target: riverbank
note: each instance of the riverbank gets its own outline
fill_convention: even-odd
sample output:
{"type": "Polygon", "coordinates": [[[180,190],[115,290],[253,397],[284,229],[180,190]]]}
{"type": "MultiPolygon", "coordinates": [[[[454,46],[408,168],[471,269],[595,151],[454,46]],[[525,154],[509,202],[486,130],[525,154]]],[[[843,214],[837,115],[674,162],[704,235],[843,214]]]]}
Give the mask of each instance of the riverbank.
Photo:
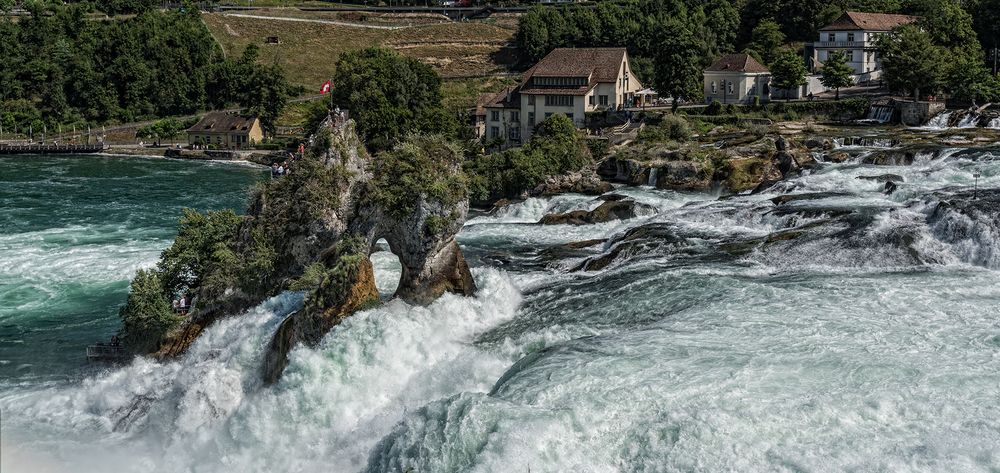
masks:
{"type": "Polygon", "coordinates": [[[160,147],[156,148],[144,147],[112,146],[97,154],[108,156],[129,156],[155,158],[153,157],[199,161],[238,161],[247,162],[263,166],[269,166],[273,162],[280,161],[288,158],[286,153],[279,151],[253,150],[249,151],[223,150],[196,150],[181,148],[174,148],[160,147]]]}

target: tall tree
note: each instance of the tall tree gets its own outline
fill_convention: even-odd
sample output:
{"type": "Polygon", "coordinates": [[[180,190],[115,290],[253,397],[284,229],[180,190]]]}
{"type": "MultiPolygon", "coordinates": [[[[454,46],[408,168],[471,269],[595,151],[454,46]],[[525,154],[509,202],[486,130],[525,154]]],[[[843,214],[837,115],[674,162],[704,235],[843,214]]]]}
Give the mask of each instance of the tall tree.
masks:
{"type": "Polygon", "coordinates": [[[917,25],[905,25],[896,29],[893,33],[880,38],[878,49],[882,60],[884,76],[890,87],[896,90],[904,90],[912,92],[914,100],[918,100],[922,89],[926,91],[940,86],[944,70],[943,61],[946,54],[944,49],[934,44],[929,33],[917,25]]]}
{"type": "Polygon", "coordinates": [[[352,117],[356,119],[358,131],[372,149],[378,150],[389,149],[401,138],[412,132],[447,132],[453,129],[454,116],[442,111],[441,79],[431,67],[415,59],[402,56],[393,50],[382,48],[369,48],[342,54],[338,60],[333,85],[334,101],[350,110],[352,117]]]}
{"type": "Polygon", "coordinates": [[[821,74],[821,82],[825,87],[835,89],[836,93],[836,97],[839,101],[839,93],[841,88],[851,86],[854,82],[852,76],[854,72],[853,68],[847,64],[845,55],[840,52],[831,52],[823,65],[821,74]]]}
{"type": "Polygon", "coordinates": [[[654,79],[653,83],[657,91],[662,95],[666,94],[672,96],[672,110],[676,111],[681,98],[689,100],[699,98],[702,92],[701,83],[701,58],[698,54],[695,39],[686,26],[678,22],[667,22],[659,32],[661,39],[654,69],[654,79]]]}
{"type": "Polygon", "coordinates": [[[760,55],[760,59],[767,65],[772,64],[785,42],[785,35],[782,33],[778,24],[769,20],[763,21],[754,28],[752,34],[752,40],[749,47],[760,55]]]}
{"type": "Polygon", "coordinates": [[[784,90],[786,95],[786,100],[790,98],[788,92],[798,88],[807,83],[806,78],[807,71],[803,60],[796,52],[789,49],[783,49],[779,54],[770,68],[772,77],[772,87],[779,89],[784,90]]]}

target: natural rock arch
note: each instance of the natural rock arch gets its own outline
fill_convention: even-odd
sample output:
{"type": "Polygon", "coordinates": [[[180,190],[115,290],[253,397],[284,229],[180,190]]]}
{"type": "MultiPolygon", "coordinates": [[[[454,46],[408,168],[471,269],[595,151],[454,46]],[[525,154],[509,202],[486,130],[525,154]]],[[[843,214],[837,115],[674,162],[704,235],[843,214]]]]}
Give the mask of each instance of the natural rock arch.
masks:
{"type": "Polygon", "coordinates": [[[219,318],[257,304],[281,290],[296,288],[308,292],[303,308],[282,322],[265,355],[263,374],[265,382],[276,381],[287,363],[287,353],[296,343],[314,344],[348,315],[380,302],[370,256],[375,243],[384,238],[403,266],[395,296],[409,303],[427,305],[447,291],[470,296],[477,288],[455,237],[466,219],[469,205],[459,151],[441,137],[413,136],[393,150],[371,157],[354,131],[354,122],[330,118],[323,122],[310,140],[309,153],[292,166],[292,174],[263,185],[256,193],[233,241],[224,243],[239,255],[239,260],[253,262],[262,269],[254,277],[236,282],[223,290],[199,288],[199,302],[188,323],[165,338],[157,355],[164,357],[179,355],[194,341],[203,328],[219,318]]]}

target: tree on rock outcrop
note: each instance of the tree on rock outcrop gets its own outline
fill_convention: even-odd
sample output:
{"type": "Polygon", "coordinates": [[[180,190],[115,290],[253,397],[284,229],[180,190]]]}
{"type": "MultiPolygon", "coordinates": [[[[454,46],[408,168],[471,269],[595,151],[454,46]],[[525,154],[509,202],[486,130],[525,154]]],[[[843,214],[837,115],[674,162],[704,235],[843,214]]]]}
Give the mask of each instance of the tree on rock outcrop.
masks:
{"type": "Polygon", "coordinates": [[[370,149],[375,150],[389,149],[409,133],[440,133],[451,136],[457,128],[456,119],[442,108],[441,79],[430,66],[386,48],[370,48],[342,54],[337,62],[336,73],[333,80],[333,100],[341,106],[347,108],[357,123],[357,131],[370,149]]]}
{"type": "Polygon", "coordinates": [[[152,270],[139,270],[131,283],[131,291],[124,307],[119,311],[123,324],[120,334],[123,343],[127,350],[133,353],[144,354],[156,349],[159,341],[164,335],[179,324],[182,319],[173,313],[163,286],[156,272],[152,270]]]}

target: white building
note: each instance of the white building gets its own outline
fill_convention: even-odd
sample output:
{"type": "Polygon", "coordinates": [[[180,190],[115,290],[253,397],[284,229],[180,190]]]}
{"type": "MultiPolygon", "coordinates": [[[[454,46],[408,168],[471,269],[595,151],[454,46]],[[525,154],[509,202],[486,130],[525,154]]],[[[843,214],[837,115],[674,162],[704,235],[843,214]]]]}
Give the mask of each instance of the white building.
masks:
{"type": "Polygon", "coordinates": [[[635,93],[644,88],[631,71],[627,53],[624,48],[560,48],[554,50],[528,71],[519,85],[496,94],[492,101],[486,105],[486,139],[503,139],[506,146],[522,144],[529,139],[536,125],[555,113],[565,114],[578,127],[586,126],[586,112],[621,109],[635,103],[635,93]]]}
{"type": "Polygon", "coordinates": [[[726,55],[717,60],[713,64],[703,71],[704,83],[704,93],[707,103],[715,100],[725,104],[732,103],[751,103],[756,96],[762,102],[770,99],[770,71],[750,55],[742,53],[726,55]]]}
{"type": "Polygon", "coordinates": [[[818,42],[813,43],[813,54],[811,60],[810,69],[815,72],[819,70],[832,52],[838,51],[844,54],[849,64],[855,71],[857,81],[878,79],[881,69],[881,64],[877,52],[877,41],[880,36],[899,26],[915,22],[918,18],[913,16],[893,14],[846,12],[834,22],[820,30],[818,42]]]}

